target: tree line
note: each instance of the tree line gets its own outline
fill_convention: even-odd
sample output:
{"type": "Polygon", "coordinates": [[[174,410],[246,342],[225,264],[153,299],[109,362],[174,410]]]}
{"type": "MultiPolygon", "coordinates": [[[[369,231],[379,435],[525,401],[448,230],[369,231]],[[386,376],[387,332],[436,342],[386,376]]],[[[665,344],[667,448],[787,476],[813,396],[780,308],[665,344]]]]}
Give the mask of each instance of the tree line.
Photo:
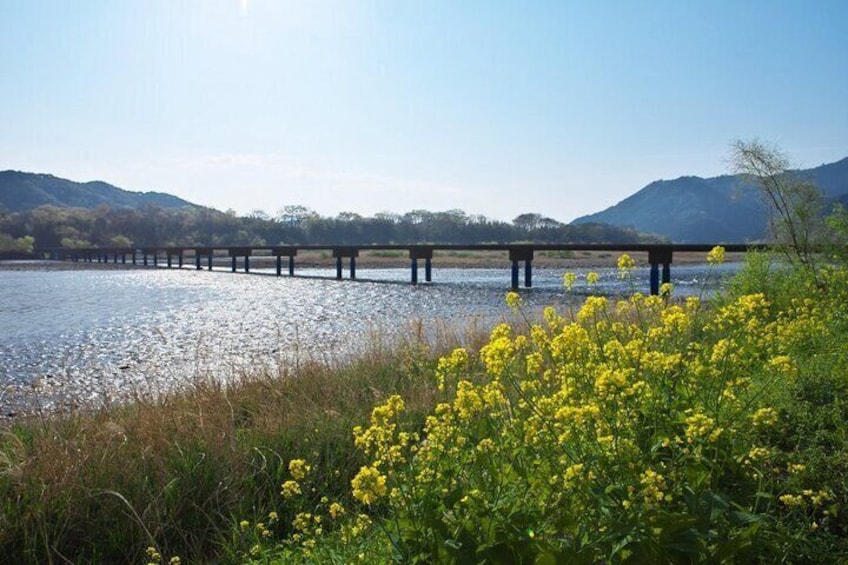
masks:
{"type": "Polygon", "coordinates": [[[28,211],[0,214],[0,251],[31,251],[33,246],[47,248],[190,246],[332,244],[344,245],[428,243],[437,244],[508,243],[523,241],[555,243],[625,243],[659,241],[636,231],[603,224],[568,225],[536,213],[520,214],[509,223],[457,210],[438,212],[415,210],[404,214],[378,213],[368,217],[347,211],[334,217],[325,217],[303,206],[286,206],[273,216],[259,210],[241,217],[232,210],[224,212],[208,208],[169,209],[152,206],[137,208],[114,208],[103,206],[91,209],[42,206],[28,211]]]}

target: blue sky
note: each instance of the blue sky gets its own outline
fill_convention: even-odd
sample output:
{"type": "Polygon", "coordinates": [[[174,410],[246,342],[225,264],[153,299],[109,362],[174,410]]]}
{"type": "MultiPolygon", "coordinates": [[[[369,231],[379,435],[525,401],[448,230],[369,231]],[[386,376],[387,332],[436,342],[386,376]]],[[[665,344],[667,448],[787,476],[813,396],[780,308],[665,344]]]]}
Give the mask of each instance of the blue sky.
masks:
{"type": "Polygon", "coordinates": [[[848,1],[559,1],[121,0],[0,0],[0,168],[49,173],[79,181],[100,179],[130,190],[158,190],[221,209],[276,211],[289,204],[304,204],[323,215],[455,209],[509,221],[522,212],[538,212],[564,221],[611,206],[653,180],[690,174],[712,176],[728,172],[727,153],[732,140],[758,137],[781,146],[798,166],[812,166],[848,157],[848,1]]]}

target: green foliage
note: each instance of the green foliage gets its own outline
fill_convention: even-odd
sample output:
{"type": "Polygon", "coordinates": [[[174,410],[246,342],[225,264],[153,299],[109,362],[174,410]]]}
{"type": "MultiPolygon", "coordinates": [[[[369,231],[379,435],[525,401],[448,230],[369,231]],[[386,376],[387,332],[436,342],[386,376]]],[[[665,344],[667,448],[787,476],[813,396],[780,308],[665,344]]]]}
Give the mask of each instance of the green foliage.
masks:
{"type": "Polygon", "coordinates": [[[746,180],[759,187],[759,192],[769,211],[769,222],[774,242],[783,248],[786,258],[793,263],[815,268],[816,247],[822,243],[822,228],[823,194],[813,183],[800,178],[790,171],[789,158],[779,149],[756,139],[749,141],[736,141],[732,146],[731,158],[735,171],[746,180]]]}
{"type": "Polygon", "coordinates": [[[537,241],[562,242],[642,242],[651,239],[632,230],[592,224],[577,226],[554,224],[516,226],[502,222],[467,215],[460,211],[406,215],[394,218],[350,216],[327,218],[301,207],[295,207],[275,219],[257,212],[245,217],[204,208],[168,209],[149,207],[112,209],[105,207],[90,209],[44,206],[32,210],[0,215],[0,232],[13,239],[28,236],[35,237],[40,247],[125,247],[229,245],[260,246],[283,244],[331,244],[454,243],[537,241]]]}
{"type": "MultiPolygon", "coordinates": [[[[407,416],[404,398],[396,395],[374,407],[368,424],[354,428],[355,443],[367,460],[350,484],[359,507],[349,508],[349,519],[331,527],[320,506],[310,507],[310,523],[325,523],[329,529],[301,528],[274,547],[260,540],[252,553],[270,563],[358,561],[373,563],[828,563],[848,560],[846,527],[848,436],[845,432],[848,355],[842,345],[848,336],[848,271],[828,267],[812,277],[806,269],[775,268],[767,256],[754,256],[727,293],[707,309],[693,298],[683,303],[638,295],[614,304],[602,297],[590,297],[572,320],[549,308],[540,324],[498,326],[480,350],[458,349],[438,362],[436,385],[443,395],[424,422],[407,416]]],[[[520,309],[520,300],[508,295],[511,306],[520,309]]]]}
{"type": "Polygon", "coordinates": [[[25,236],[17,238],[13,238],[4,233],[0,233],[0,252],[15,252],[19,253],[30,254],[33,252],[35,244],[35,239],[31,236],[25,236]]]}

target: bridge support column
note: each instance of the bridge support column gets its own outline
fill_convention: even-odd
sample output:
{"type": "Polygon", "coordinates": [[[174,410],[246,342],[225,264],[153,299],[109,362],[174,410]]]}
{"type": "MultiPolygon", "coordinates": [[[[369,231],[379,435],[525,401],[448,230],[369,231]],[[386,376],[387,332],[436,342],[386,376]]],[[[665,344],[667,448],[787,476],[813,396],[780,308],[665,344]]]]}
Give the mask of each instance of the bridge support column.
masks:
{"type": "Polygon", "coordinates": [[[433,248],[429,246],[416,246],[409,249],[409,256],[411,260],[411,284],[418,284],[418,275],[419,259],[424,259],[425,263],[425,282],[431,282],[432,278],[432,264],[433,248]]]}
{"type": "Polygon", "coordinates": [[[170,252],[168,252],[167,255],[167,266],[169,269],[172,268],[172,257],[170,252]]]}
{"type": "Polygon", "coordinates": [[[137,265],[137,254],[135,250],[133,250],[132,257],[132,263],[133,265],[137,265]]]}
{"type": "Polygon", "coordinates": [[[519,287],[519,263],[516,259],[512,261],[511,278],[511,289],[516,291],[519,287]]]}
{"type": "Polygon", "coordinates": [[[282,256],[277,254],[276,259],[276,276],[280,277],[282,273],[282,256]]]}
{"type": "Polygon", "coordinates": [[[350,258],[350,277],[353,281],[356,277],[355,269],[356,265],[355,258],[358,257],[359,251],[357,248],[347,247],[342,247],[338,248],[334,248],[332,252],[334,257],[336,258],[336,280],[342,280],[342,262],[343,258],[350,258]]]}
{"type": "Polygon", "coordinates": [[[662,265],[662,283],[670,283],[670,265],[672,262],[672,257],[673,251],[671,246],[661,246],[649,249],[648,260],[650,264],[650,295],[658,295],[660,288],[660,275],[659,266],[662,265]]]}
{"type": "Polygon", "coordinates": [[[200,270],[202,269],[201,262],[201,258],[200,254],[196,252],[195,256],[195,260],[196,270],[200,270]]]}
{"type": "Polygon", "coordinates": [[[290,255],[292,256],[289,256],[288,264],[289,270],[289,276],[293,277],[294,276],[295,266],[295,262],[294,255],[290,255]]]}
{"type": "Polygon", "coordinates": [[[143,264],[144,266],[148,266],[148,260],[147,253],[145,252],[143,252],[143,264]]]}
{"type": "Polygon", "coordinates": [[[231,259],[231,270],[234,274],[235,273],[237,269],[237,258],[234,254],[231,259]]]}
{"type": "Polygon", "coordinates": [[[153,263],[154,267],[158,267],[158,251],[154,250],[153,255],[153,263]]]}
{"type": "Polygon", "coordinates": [[[512,263],[512,269],[511,286],[512,290],[517,290],[519,286],[519,262],[524,260],[524,285],[527,289],[532,287],[532,261],[534,257],[534,251],[532,247],[513,247],[509,249],[509,258],[512,263]]]}
{"type": "Polygon", "coordinates": [[[182,252],[178,254],[178,266],[181,270],[183,266],[183,256],[182,252]]]}
{"type": "Polygon", "coordinates": [[[245,274],[250,272],[250,259],[249,255],[246,255],[244,259],[244,270],[245,274]]]}
{"type": "Polygon", "coordinates": [[[210,252],[207,258],[207,262],[208,270],[211,271],[213,270],[213,253],[210,252]]]}

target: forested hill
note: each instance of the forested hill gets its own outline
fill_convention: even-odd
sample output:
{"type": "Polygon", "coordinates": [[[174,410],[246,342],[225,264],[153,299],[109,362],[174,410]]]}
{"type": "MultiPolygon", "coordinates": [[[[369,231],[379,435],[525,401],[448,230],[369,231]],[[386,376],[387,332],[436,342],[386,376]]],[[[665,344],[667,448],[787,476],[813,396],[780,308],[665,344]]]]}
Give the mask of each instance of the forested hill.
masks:
{"type": "Polygon", "coordinates": [[[505,243],[527,241],[558,243],[625,243],[658,241],[634,230],[593,223],[571,226],[536,213],[521,214],[511,222],[499,221],[457,210],[438,212],[415,210],[404,214],[378,213],[371,217],[345,211],[335,217],[323,217],[314,211],[298,205],[285,205],[273,216],[259,209],[242,218],[235,214],[198,206],[169,194],[129,192],[103,182],[78,183],[49,175],[5,171],[0,174],[0,251],[25,252],[33,247],[180,246],[314,244],[360,245],[367,244],[456,243],[505,243]]]}
{"type": "Polygon", "coordinates": [[[7,170],[0,172],[0,210],[11,212],[22,212],[46,205],[61,207],[94,208],[103,204],[112,208],[137,207],[148,205],[164,208],[175,208],[196,207],[196,205],[172,195],[158,192],[131,192],[100,181],[80,183],[46,174],[39,174],[7,170]]]}
{"type": "MultiPolygon", "coordinates": [[[[641,232],[652,233],[678,243],[743,242],[761,240],[766,237],[767,213],[756,188],[741,182],[736,176],[723,176],[708,178],[686,176],[671,180],[657,180],[617,204],[603,211],[576,219],[574,225],[600,222],[622,227],[630,227],[641,232]]],[[[846,201],[848,197],[848,157],[837,162],[805,170],[792,171],[792,174],[815,183],[828,201],[846,201]]]]}
{"type": "Polygon", "coordinates": [[[23,251],[33,246],[43,247],[180,246],[323,244],[354,245],[373,244],[452,243],[461,244],[527,242],[624,243],[656,241],[632,230],[600,224],[570,226],[536,214],[522,214],[510,223],[469,215],[459,210],[440,212],[415,211],[403,215],[383,213],[368,217],[348,213],[329,218],[299,206],[286,206],[276,218],[259,212],[243,217],[206,208],[167,209],[150,206],[138,208],[111,208],[102,206],[92,209],[43,206],[26,212],[0,213],[0,251],[23,251]]]}

